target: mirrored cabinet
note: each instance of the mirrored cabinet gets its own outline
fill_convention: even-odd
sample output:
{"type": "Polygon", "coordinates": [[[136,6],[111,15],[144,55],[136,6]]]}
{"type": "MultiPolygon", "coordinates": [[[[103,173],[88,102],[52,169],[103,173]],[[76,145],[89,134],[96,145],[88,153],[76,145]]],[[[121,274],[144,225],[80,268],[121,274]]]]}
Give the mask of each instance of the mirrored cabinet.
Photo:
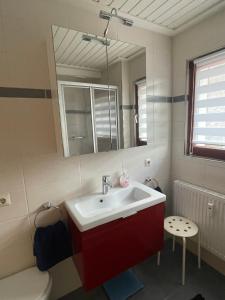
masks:
{"type": "Polygon", "coordinates": [[[58,91],[58,95],[62,136],[64,152],[66,157],[91,153],[104,152],[145,145],[149,142],[148,113],[148,105],[146,87],[146,48],[122,41],[114,40],[57,26],[53,26],[52,31],[58,91]]]}

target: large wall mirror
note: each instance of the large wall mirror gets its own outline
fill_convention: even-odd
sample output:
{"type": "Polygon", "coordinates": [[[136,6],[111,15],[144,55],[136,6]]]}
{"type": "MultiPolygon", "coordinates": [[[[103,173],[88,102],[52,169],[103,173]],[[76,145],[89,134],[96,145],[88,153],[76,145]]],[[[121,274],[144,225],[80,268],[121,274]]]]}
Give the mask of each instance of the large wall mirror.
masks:
{"type": "Polygon", "coordinates": [[[148,140],[147,109],[146,84],[146,48],[140,46],[116,40],[112,40],[90,34],[56,26],[52,27],[57,79],[60,112],[62,135],[65,156],[80,155],[84,154],[102,152],[146,145],[148,140]]]}

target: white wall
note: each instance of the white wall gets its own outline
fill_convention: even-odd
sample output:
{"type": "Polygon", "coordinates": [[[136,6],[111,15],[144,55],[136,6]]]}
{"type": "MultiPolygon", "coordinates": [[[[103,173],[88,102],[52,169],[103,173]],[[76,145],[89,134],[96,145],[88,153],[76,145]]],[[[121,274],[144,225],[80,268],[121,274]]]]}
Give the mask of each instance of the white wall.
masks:
{"type": "MultiPolygon", "coordinates": [[[[221,193],[225,194],[225,163],[220,161],[213,161],[215,160],[188,157],[184,155],[185,126],[186,112],[186,102],[178,102],[173,104],[173,129],[172,150],[173,158],[172,162],[173,172],[172,170],[173,179],[179,179],[203,186],[221,193]]],[[[218,14],[208,19],[173,38],[173,96],[185,95],[186,67],[186,60],[194,58],[225,46],[225,11],[223,11],[218,14]]]]}
{"type": "MultiPolygon", "coordinates": [[[[169,191],[170,160],[170,104],[164,103],[151,104],[151,112],[152,138],[149,146],[115,152],[87,155],[66,159],[57,153],[51,99],[34,99],[0,98],[0,193],[10,192],[12,200],[12,206],[0,208],[0,278],[33,265],[35,261],[32,254],[33,222],[35,211],[44,201],[51,201],[55,204],[61,203],[65,200],[78,195],[99,190],[101,186],[101,175],[110,174],[115,177],[124,165],[132,178],[142,181],[148,176],[155,176],[161,184],[164,191],[169,191]],[[145,168],[143,162],[146,157],[151,157],[151,168],[145,168]]],[[[105,22],[94,15],[54,0],[0,0],[0,86],[34,88],[50,88],[46,42],[51,24],[55,24],[81,31],[102,34],[105,22]]],[[[147,72],[149,91],[152,95],[171,96],[171,41],[169,37],[135,28],[130,28],[117,24],[111,24],[110,31],[111,38],[147,46],[147,72]]],[[[70,259],[54,268],[54,299],[78,287],[80,283],[70,259]]]]}

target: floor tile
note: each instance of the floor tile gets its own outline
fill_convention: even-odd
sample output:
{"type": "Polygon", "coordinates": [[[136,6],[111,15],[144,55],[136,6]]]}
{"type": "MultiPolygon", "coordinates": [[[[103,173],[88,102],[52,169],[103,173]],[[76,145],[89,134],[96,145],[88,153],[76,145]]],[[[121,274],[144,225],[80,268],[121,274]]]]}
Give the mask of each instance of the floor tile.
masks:
{"type": "MultiPolygon", "coordinates": [[[[185,286],[181,286],[181,274],[182,252],[181,246],[177,244],[175,252],[172,252],[172,241],[168,240],[165,245],[164,249],[161,254],[161,262],[160,266],[156,266],[156,257],[154,256],[134,267],[133,270],[144,285],[144,289],[143,289],[128,299],[135,300],[190,300],[198,294],[201,294],[207,300],[221,300],[225,299],[225,277],[203,262],[200,271],[197,266],[197,257],[187,251],[186,266],[186,282],[185,286]]],[[[63,300],[71,300],[75,299],[84,300],[106,300],[108,299],[105,294],[103,289],[99,287],[88,293],[81,288],[60,299],[63,300]]]]}

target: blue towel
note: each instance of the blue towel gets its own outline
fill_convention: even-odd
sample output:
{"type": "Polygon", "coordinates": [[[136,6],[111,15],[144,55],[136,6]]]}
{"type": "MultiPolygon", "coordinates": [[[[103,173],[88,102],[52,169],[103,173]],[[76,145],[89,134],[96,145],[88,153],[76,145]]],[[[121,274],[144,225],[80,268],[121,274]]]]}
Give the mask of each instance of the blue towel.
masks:
{"type": "Polygon", "coordinates": [[[62,221],[58,221],[56,224],[45,227],[37,227],[34,238],[34,247],[33,245],[34,256],[36,256],[36,263],[39,270],[43,271],[47,270],[61,261],[71,256],[72,252],[71,240],[69,234],[65,225],[62,221]]]}

